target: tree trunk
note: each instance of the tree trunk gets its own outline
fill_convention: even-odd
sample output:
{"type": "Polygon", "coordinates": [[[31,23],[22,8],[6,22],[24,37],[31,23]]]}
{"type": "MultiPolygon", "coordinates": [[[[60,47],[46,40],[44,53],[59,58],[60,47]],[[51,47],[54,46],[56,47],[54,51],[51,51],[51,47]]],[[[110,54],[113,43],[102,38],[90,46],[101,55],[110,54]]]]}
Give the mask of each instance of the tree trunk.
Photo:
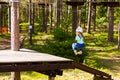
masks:
{"type": "Polygon", "coordinates": [[[72,6],[72,32],[76,32],[75,31],[77,27],[78,20],[77,15],[77,6],[72,6]]]}
{"type": "Polygon", "coordinates": [[[90,28],[91,24],[91,0],[89,0],[89,4],[88,13],[88,25],[87,32],[90,33],[90,30],[91,26],[90,28]]]}
{"type": "Polygon", "coordinates": [[[2,27],[2,5],[0,5],[0,33],[2,33],[1,29],[2,27]]]}
{"type": "MultiPolygon", "coordinates": [[[[93,5],[92,10],[92,17],[93,27],[93,31],[96,31],[96,5],[93,5]]],[[[97,0],[92,0],[95,1],[97,0]]]]}
{"type": "Polygon", "coordinates": [[[42,32],[45,32],[45,7],[46,6],[42,5],[42,32]]]}
{"type": "Polygon", "coordinates": [[[11,10],[10,12],[11,8],[9,3],[8,14],[8,32],[11,32],[11,10]]]}
{"type": "MultiPolygon", "coordinates": [[[[53,21],[52,18],[54,16],[52,15],[53,13],[52,7],[54,6],[51,4],[49,6],[50,9],[49,9],[50,11],[49,11],[50,12],[50,30],[52,30],[52,21],[53,21]]],[[[52,3],[52,2],[51,2],[52,3]]]]}
{"type": "Polygon", "coordinates": [[[29,12],[29,5],[27,5],[26,8],[26,22],[29,22],[29,15],[27,14],[31,14],[29,12]]]}
{"type": "Polygon", "coordinates": [[[81,26],[81,16],[82,12],[81,7],[80,5],[78,8],[78,20],[79,22],[78,26],[81,26]]]}
{"type": "Polygon", "coordinates": [[[60,26],[60,0],[56,0],[56,4],[55,11],[55,27],[60,26]]]}
{"type": "MultiPolygon", "coordinates": [[[[108,19],[109,23],[108,28],[109,26],[108,33],[108,41],[113,42],[113,38],[114,30],[114,7],[108,7],[108,19]]],[[[113,1],[114,3],[114,0],[109,0],[110,2],[113,1]]]]}
{"type": "Polygon", "coordinates": [[[47,28],[48,24],[47,26],[48,20],[49,12],[49,8],[47,7],[49,7],[46,3],[45,8],[45,27],[44,25],[45,29],[44,27],[46,34],[47,32],[47,28]]]}
{"type": "Polygon", "coordinates": [[[118,28],[118,49],[120,49],[120,23],[119,21],[118,28]]]}

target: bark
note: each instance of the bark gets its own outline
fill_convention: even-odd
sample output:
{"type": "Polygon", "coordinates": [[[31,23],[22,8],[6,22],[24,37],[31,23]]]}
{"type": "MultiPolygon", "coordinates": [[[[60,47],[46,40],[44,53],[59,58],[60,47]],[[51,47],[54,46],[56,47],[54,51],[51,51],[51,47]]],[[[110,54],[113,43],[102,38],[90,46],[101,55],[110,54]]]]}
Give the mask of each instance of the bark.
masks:
{"type": "Polygon", "coordinates": [[[77,6],[72,6],[72,32],[76,32],[75,31],[77,27],[78,22],[77,13],[77,6]]]}
{"type": "MultiPolygon", "coordinates": [[[[108,19],[109,23],[108,28],[109,26],[108,31],[108,41],[113,42],[113,38],[114,30],[114,7],[108,7],[108,19]]],[[[113,1],[114,3],[114,0],[110,0],[108,1],[113,1]]]]}
{"type": "Polygon", "coordinates": [[[49,13],[49,9],[47,5],[45,5],[45,27],[44,25],[45,29],[44,27],[45,31],[46,33],[47,31],[47,26],[49,25],[47,25],[49,13]]]}
{"type": "Polygon", "coordinates": [[[53,5],[51,3],[49,6],[50,10],[49,8],[50,12],[49,10],[50,14],[50,30],[52,30],[52,24],[53,18],[52,20],[53,14],[53,8],[52,10],[53,5]]]}
{"type": "Polygon", "coordinates": [[[60,6],[61,0],[56,0],[55,13],[55,27],[60,26],[60,13],[61,7],[60,6]]]}
{"type": "Polygon", "coordinates": [[[43,4],[42,9],[42,32],[45,32],[45,6],[43,4]]]}
{"type": "Polygon", "coordinates": [[[118,30],[118,49],[120,49],[120,23],[119,21],[118,30]]]}
{"type": "Polygon", "coordinates": [[[2,5],[0,5],[0,33],[2,33],[2,29],[1,31],[2,25],[2,5]]]}
{"type": "Polygon", "coordinates": [[[82,12],[81,7],[80,5],[78,8],[78,20],[79,22],[78,26],[81,26],[81,16],[82,12]]]}
{"type": "Polygon", "coordinates": [[[91,0],[89,0],[89,4],[88,13],[88,25],[87,32],[90,33],[91,25],[91,0]]]}
{"type": "Polygon", "coordinates": [[[9,4],[8,13],[8,32],[11,32],[11,10],[10,12],[11,8],[9,4]]]}
{"type": "MultiPolygon", "coordinates": [[[[94,4],[92,7],[92,17],[93,27],[93,31],[96,31],[96,6],[94,4]]],[[[95,1],[97,0],[92,0],[95,1]]]]}

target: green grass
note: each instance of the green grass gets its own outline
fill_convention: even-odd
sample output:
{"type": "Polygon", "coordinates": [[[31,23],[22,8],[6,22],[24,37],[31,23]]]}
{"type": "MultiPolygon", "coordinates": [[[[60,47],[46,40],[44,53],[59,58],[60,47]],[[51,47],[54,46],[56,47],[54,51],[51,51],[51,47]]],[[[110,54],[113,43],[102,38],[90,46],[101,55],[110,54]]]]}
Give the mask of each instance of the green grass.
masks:
{"type": "MultiPolygon", "coordinates": [[[[117,35],[115,33],[115,38],[114,42],[108,42],[107,39],[107,33],[103,33],[99,34],[98,33],[90,34],[85,33],[84,36],[85,34],[86,49],[89,53],[87,57],[85,58],[84,63],[84,64],[96,69],[100,70],[109,74],[113,76],[111,77],[115,80],[119,80],[120,78],[120,50],[117,49],[117,42],[116,44],[117,39],[117,35]]],[[[94,76],[88,73],[77,69],[72,69],[74,70],[68,69],[70,70],[64,70],[63,76],[56,76],[55,80],[92,80],[93,77],[94,76]]],[[[20,73],[22,74],[22,80],[48,80],[48,76],[35,72],[24,72],[20,73]]],[[[0,75],[0,80],[9,80],[10,78],[10,74],[0,74],[1,76],[0,75]]],[[[44,42],[45,37],[42,36],[46,36],[46,38],[50,37],[50,38],[54,36],[50,35],[48,36],[45,34],[40,34],[39,33],[40,37],[39,36],[35,36],[35,38],[37,38],[42,39],[42,37],[44,42]]],[[[43,45],[42,41],[39,42],[43,45]]]]}
{"type": "Polygon", "coordinates": [[[2,40],[2,39],[10,37],[10,34],[0,34],[0,40],[2,40]]]}

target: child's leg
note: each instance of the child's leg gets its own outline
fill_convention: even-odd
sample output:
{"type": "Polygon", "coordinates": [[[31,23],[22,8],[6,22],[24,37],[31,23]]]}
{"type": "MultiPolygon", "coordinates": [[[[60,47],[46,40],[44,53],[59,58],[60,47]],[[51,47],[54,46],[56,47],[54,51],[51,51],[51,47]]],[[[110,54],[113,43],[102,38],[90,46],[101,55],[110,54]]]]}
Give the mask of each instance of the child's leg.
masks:
{"type": "Polygon", "coordinates": [[[74,50],[75,55],[77,55],[77,47],[78,49],[77,43],[73,43],[72,46],[73,52],[74,50]]]}
{"type": "Polygon", "coordinates": [[[82,50],[84,46],[84,44],[79,44],[79,46],[80,50],[79,50],[78,54],[82,54],[82,50]]]}

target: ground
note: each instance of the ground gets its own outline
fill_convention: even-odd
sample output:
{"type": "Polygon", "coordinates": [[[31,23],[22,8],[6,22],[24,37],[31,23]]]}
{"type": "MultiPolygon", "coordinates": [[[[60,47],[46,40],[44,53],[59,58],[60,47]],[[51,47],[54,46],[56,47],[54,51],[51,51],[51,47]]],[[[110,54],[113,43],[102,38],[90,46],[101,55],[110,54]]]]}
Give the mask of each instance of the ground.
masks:
{"type": "MultiPolygon", "coordinates": [[[[96,51],[94,51],[94,53],[89,54],[92,56],[88,59],[90,62],[90,59],[96,59],[96,60],[96,62],[98,62],[99,64],[100,65],[96,64],[96,66],[100,67],[100,71],[101,70],[110,74],[111,74],[113,79],[116,80],[120,80],[120,55],[119,53],[120,51],[114,50],[116,49],[116,47],[112,47],[108,49],[100,48],[96,48],[96,51]],[[115,52],[119,54],[113,56],[113,55],[115,51],[116,51],[118,52],[115,52]],[[99,55],[99,59],[97,59],[96,58],[96,56],[98,57],[99,55]],[[106,52],[103,51],[107,50],[106,51],[106,52]],[[109,56],[108,54],[109,52],[109,56]]],[[[86,74],[85,72],[77,71],[79,70],[71,71],[67,70],[69,71],[65,71],[64,75],[61,77],[57,77],[56,80],[60,80],[64,78],[63,77],[67,79],[65,80],[69,80],[70,77],[70,79],[73,78],[74,80],[78,80],[83,77],[85,76],[81,76],[81,77],[78,75],[83,75],[83,74],[87,75],[86,74]],[[79,79],[78,79],[75,78],[79,76],[79,78],[79,79]],[[70,75],[75,75],[73,76],[69,76],[70,75]],[[79,73],[79,74],[75,74],[75,73],[79,73]],[[68,74],[69,72],[69,75],[68,74]]],[[[0,50],[6,49],[10,49],[10,39],[9,37],[1,40],[0,41],[0,50]]],[[[91,50],[91,52],[93,52],[92,50],[94,50],[92,47],[91,50]]],[[[95,62],[91,62],[92,65],[92,63],[94,64],[95,62]]],[[[82,80],[86,80],[84,78],[82,80]]],[[[92,77],[90,74],[91,78],[92,78],[92,77]]],[[[87,79],[90,80],[92,79],[87,79]]]]}
{"type": "Polygon", "coordinates": [[[11,48],[10,47],[10,38],[8,38],[0,40],[0,50],[7,49],[11,48]]]}

